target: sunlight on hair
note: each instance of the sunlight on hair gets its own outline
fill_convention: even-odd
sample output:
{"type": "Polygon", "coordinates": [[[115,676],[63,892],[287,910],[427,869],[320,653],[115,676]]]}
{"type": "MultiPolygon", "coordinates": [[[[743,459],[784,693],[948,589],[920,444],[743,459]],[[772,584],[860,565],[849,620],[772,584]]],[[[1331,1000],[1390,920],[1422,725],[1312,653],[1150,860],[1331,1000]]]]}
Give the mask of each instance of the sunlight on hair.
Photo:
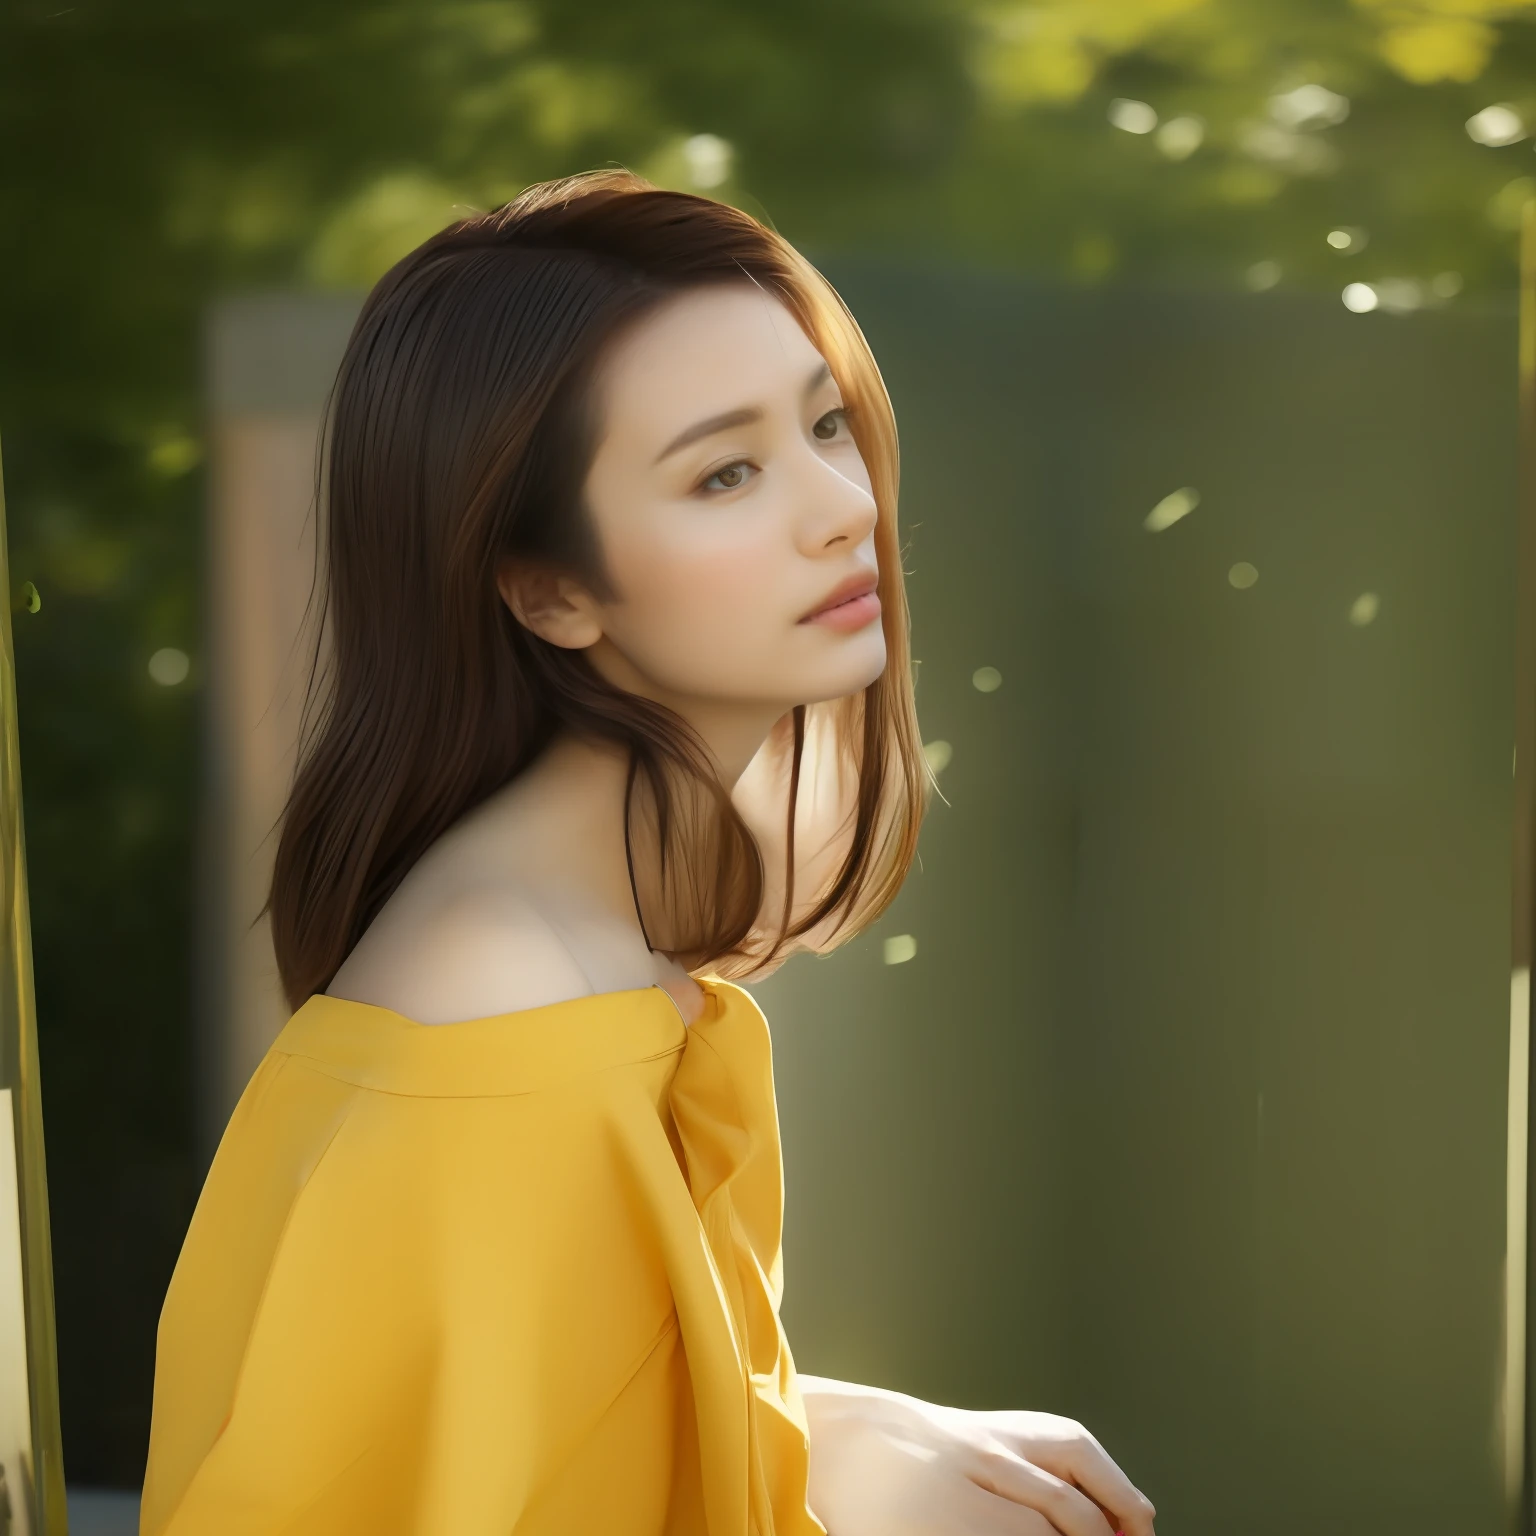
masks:
{"type": "Polygon", "coordinates": [[[986,693],[994,692],[1001,686],[1002,676],[999,670],[990,666],[984,666],[977,669],[972,676],[972,684],[979,691],[986,693]]]}
{"type": "Polygon", "coordinates": [[[1379,611],[1379,596],[1371,592],[1364,592],[1356,599],[1351,607],[1349,615],[1350,622],[1357,627],[1362,627],[1373,622],[1379,611]]]}
{"type": "Polygon", "coordinates": [[[1258,579],[1258,572],[1255,566],[1248,562],[1237,562],[1229,569],[1228,580],[1233,587],[1239,589],[1246,589],[1255,584],[1258,579]]]}
{"type": "Polygon", "coordinates": [[[901,964],[913,958],[916,952],[916,938],[909,934],[890,936],[884,940],[883,949],[884,963],[888,965],[901,964]]]}
{"type": "Polygon", "coordinates": [[[935,740],[924,745],[923,752],[929,766],[935,775],[940,774],[952,759],[952,748],[949,742],[942,740],[935,740]]]}
{"type": "Polygon", "coordinates": [[[190,664],[188,655],[180,649],[166,647],[158,650],[148,659],[148,672],[153,681],[162,686],[174,686],[184,681],[189,674],[190,664]]]}
{"type": "Polygon", "coordinates": [[[1198,506],[1200,499],[1199,491],[1193,487],[1183,487],[1171,493],[1158,502],[1145,518],[1143,526],[1150,531],[1157,532],[1163,531],[1186,516],[1198,506]]]}

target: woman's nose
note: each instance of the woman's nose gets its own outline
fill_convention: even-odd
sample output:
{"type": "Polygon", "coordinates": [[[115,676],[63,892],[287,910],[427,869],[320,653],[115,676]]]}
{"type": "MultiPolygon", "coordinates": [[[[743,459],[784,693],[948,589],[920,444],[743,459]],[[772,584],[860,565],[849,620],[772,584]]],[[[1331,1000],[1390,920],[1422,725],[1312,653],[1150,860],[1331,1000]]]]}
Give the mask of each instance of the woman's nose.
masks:
{"type": "Polygon", "coordinates": [[[856,547],[866,540],[877,524],[878,509],[871,491],[863,484],[824,459],[817,458],[804,491],[806,514],[802,520],[803,535],[811,549],[818,550],[840,540],[856,547]]]}

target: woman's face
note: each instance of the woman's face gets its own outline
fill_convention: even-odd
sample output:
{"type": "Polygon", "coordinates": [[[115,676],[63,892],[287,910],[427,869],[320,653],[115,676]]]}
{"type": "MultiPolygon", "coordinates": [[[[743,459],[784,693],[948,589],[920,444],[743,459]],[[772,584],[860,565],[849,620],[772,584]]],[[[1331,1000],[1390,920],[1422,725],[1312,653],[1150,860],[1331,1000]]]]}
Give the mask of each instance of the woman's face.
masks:
{"type": "Polygon", "coordinates": [[[877,599],[853,604],[835,624],[804,620],[848,578],[876,576],[876,509],[868,472],[847,425],[841,395],[820,354],[785,305],[750,282],[691,290],[668,298],[615,339],[597,379],[598,443],[585,490],[616,597],[605,604],[563,577],[538,600],[529,595],[520,618],[555,643],[587,647],[594,665],[616,685],[666,703],[690,720],[725,758],[752,749],[788,708],[859,692],[882,673],[887,655],[877,599]]]}

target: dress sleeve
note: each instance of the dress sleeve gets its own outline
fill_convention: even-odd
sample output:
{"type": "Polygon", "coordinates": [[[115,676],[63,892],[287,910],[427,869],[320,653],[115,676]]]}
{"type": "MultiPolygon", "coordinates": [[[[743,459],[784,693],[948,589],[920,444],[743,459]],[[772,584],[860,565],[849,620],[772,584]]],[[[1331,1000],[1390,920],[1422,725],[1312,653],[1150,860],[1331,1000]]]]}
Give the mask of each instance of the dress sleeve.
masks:
{"type": "Polygon", "coordinates": [[[208,1180],[162,1311],[141,1536],[491,1536],[571,1528],[549,1523],[562,1473],[579,1453],[592,1500],[613,1500],[609,1536],[662,1528],[674,1464],[681,1348],[665,1256],[629,1180],[613,1121],[616,1097],[645,1098],[645,1086],[614,1072],[541,1093],[421,1098],[354,1088],[291,1058],[274,1058],[246,1091],[208,1180]],[[620,1418],[623,1434],[597,1433],[620,1418]]]}

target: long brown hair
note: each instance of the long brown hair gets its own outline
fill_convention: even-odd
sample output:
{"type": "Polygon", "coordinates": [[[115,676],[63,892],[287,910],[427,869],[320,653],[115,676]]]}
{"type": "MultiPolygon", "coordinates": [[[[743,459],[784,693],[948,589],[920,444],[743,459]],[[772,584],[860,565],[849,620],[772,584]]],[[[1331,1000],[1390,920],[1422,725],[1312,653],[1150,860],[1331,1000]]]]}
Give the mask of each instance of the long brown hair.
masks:
{"type": "Polygon", "coordinates": [[[326,519],[316,546],[320,617],[303,709],[296,776],[285,808],[267,905],[281,982],[291,1009],[324,988],[410,868],[452,824],[523,770],[563,730],[622,745],[631,766],[625,820],[653,854],[634,899],[649,943],[698,975],[761,976],[796,948],[827,948],[856,934],[888,906],[909,870],[931,781],[921,750],[909,656],[909,624],[897,531],[898,443],[891,403],[862,331],[830,284],[787,241],[744,212],[706,197],[661,189],[626,170],[601,170],[531,186],[504,207],[454,223],[395,264],[365,299],[327,403],[316,491],[326,519]],[[783,301],[827,360],[842,391],[879,513],[875,539],[888,665],[861,693],[788,711],[766,745],[785,761],[783,901],[770,934],[762,914],[768,882],[760,847],[713,770],[695,731],[675,712],[607,683],[582,652],[549,644],[519,623],[497,590],[497,571],[509,560],[530,560],[571,574],[606,601],[613,593],[581,494],[596,442],[592,384],[604,344],[665,297],[701,284],[748,279],[783,301]],[[796,804],[807,737],[828,743],[852,791],[836,847],[847,851],[808,900],[794,893],[796,804]]]}

